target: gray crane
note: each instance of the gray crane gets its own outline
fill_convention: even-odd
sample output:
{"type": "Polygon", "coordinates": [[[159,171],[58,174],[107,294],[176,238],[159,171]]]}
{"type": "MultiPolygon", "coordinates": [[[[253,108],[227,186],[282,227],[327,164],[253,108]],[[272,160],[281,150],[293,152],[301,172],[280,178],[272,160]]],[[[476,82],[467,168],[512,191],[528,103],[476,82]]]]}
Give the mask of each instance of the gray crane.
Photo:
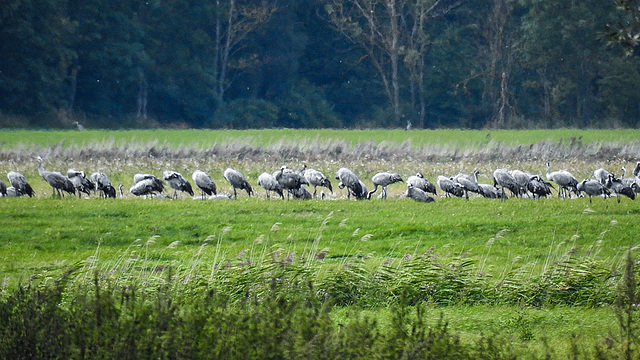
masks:
{"type": "Polygon", "coordinates": [[[5,183],[1,180],[0,181],[0,197],[6,197],[7,195],[7,187],[5,183]]]}
{"type": "Polygon", "coordinates": [[[555,189],[551,183],[544,181],[540,175],[532,175],[528,184],[527,191],[532,194],[534,198],[546,197],[552,194],[551,189],[555,189]]]}
{"type": "Polygon", "coordinates": [[[250,197],[254,191],[251,186],[243,174],[237,170],[231,168],[227,168],[223,173],[224,178],[229,182],[233,189],[234,195],[234,199],[237,198],[237,189],[245,190],[250,197]]]}
{"type": "Polygon", "coordinates": [[[518,196],[523,196],[528,193],[529,184],[531,180],[532,174],[528,172],[516,169],[510,171],[511,176],[513,177],[518,187],[518,196]]]}
{"type": "Polygon", "coordinates": [[[348,194],[347,192],[347,197],[349,200],[351,196],[354,196],[357,200],[367,199],[368,190],[367,190],[366,186],[362,181],[358,179],[358,185],[354,187],[349,187],[343,183],[341,182],[338,183],[338,187],[339,189],[343,189],[347,188],[348,194]],[[361,189],[362,193],[355,193],[353,189],[359,189],[357,188],[361,189]]]}
{"type": "Polygon", "coordinates": [[[78,193],[78,196],[81,197],[81,193],[86,193],[84,194],[91,195],[91,191],[95,189],[95,186],[91,180],[87,177],[85,172],[73,169],[67,169],[67,176],[71,181],[75,188],[78,193]]]}
{"type": "Polygon", "coordinates": [[[281,186],[283,190],[287,190],[288,193],[288,197],[296,194],[303,184],[308,184],[308,183],[304,176],[298,172],[294,171],[286,166],[282,166],[281,168],[273,173],[275,179],[281,186]]]}
{"type": "Polygon", "coordinates": [[[436,181],[439,188],[445,193],[445,197],[449,197],[453,195],[457,197],[461,197],[464,196],[464,190],[461,185],[453,181],[452,178],[442,175],[438,175],[436,181]]]}
{"type": "Polygon", "coordinates": [[[633,175],[636,177],[640,177],[640,162],[639,160],[636,164],[636,165],[633,171],[633,175]]]}
{"type": "Polygon", "coordinates": [[[624,186],[630,187],[631,188],[635,190],[638,186],[638,179],[636,176],[632,177],[626,177],[626,173],[627,171],[625,167],[621,167],[622,173],[620,180],[624,186]]]}
{"type": "Polygon", "coordinates": [[[352,195],[357,199],[366,199],[368,192],[362,181],[349,169],[344,167],[337,170],[335,175],[335,179],[340,181],[339,188],[343,189],[345,186],[348,190],[347,196],[349,200],[352,195]]]}
{"type": "Polygon", "coordinates": [[[53,191],[53,196],[57,195],[64,197],[63,191],[75,195],[75,188],[73,184],[70,179],[66,176],[59,172],[52,171],[48,171],[43,168],[43,159],[38,155],[37,159],[39,163],[38,168],[39,173],[44,180],[52,187],[53,191]]]}
{"type": "MultiPolygon", "coordinates": [[[[9,181],[13,188],[13,192],[15,192],[16,196],[28,195],[30,197],[34,197],[35,193],[24,175],[18,172],[14,171],[10,171],[7,175],[9,181]]],[[[7,193],[10,197],[9,191],[10,193],[10,188],[7,188],[7,193]]]]}
{"type": "Polygon", "coordinates": [[[215,183],[207,173],[198,169],[192,173],[192,178],[197,187],[201,189],[202,193],[202,199],[206,198],[205,197],[205,192],[209,196],[213,195],[217,195],[217,187],[215,183]]]}
{"type": "Polygon", "coordinates": [[[603,168],[599,168],[593,171],[594,178],[602,184],[603,184],[607,181],[608,177],[611,172],[603,168]]]}
{"type": "Polygon", "coordinates": [[[157,189],[153,179],[147,178],[139,181],[134,184],[129,190],[130,193],[136,196],[151,196],[153,197],[156,193],[157,189]]]}
{"type": "Polygon", "coordinates": [[[503,192],[505,188],[511,192],[513,196],[519,196],[520,192],[518,183],[508,170],[503,168],[499,168],[493,171],[494,186],[503,190],[503,192]]]}
{"type": "Polygon", "coordinates": [[[604,196],[605,198],[611,195],[610,191],[598,180],[590,179],[585,179],[576,186],[578,191],[586,193],[589,197],[590,204],[592,202],[592,196],[604,196]]]}
{"type": "Polygon", "coordinates": [[[407,183],[406,197],[414,200],[420,202],[434,202],[434,198],[429,195],[423,190],[417,187],[412,183],[407,183]]]}
{"type": "Polygon", "coordinates": [[[190,196],[194,195],[191,184],[184,178],[182,174],[176,171],[168,170],[163,172],[163,177],[174,191],[173,199],[177,199],[178,196],[177,191],[187,192],[190,196]]]}
{"type": "Polygon", "coordinates": [[[270,192],[274,192],[281,196],[282,200],[284,198],[282,186],[278,183],[273,175],[264,171],[262,174],[260,174],[257,181],[258,185],[264,188],[266,192],[267,199],[270,199],[270,192]]]}
{"type": "Polygon", "coordinates": [[[367,193],[367,198],[370,199],[373,194],[377,191],[378,187],[382,187],[381,198],[386,200],[388,195],[387,190],[387,186],[399,182],[403,182],[402,178],[399,174],[395,173],[387,172],[381,172],[376,174],[372,178],[372,182],[374,186],[374,189],[367,193]]]}
{"type": "Polygon", "coordinates": [[[466,200],[470,199],[467,193],[472,192],[482,195],[482,189],[478,185],[478,177],[479,171],[475,170],[472,175],[461,173],[455,175],[452,179],[455,183],[459,184],[463,189],[466,200]]]}
{"type": "Polygon", "coordinates": [[[106,173],[99,171],[93,173],[90,177],[93,182],[94,182],[96,190],[100,192],[100,198],[116,198],[116,190],[112,185],[110,180],[106,173]]]}
{"type": "Polygon", "coordinates": [[[569,172],[565,170],[560,170],[551,172],[550,170],[551,166],[549,162],[547,162],[547,168],[546,177],[549,181],[553,181],[559,186],[558,197],[563,196],[561,197],[566,198],[567,193],[571,198],[570,192],[572,191],[577,194],[577,189],[576,187],[578,182],[576,178],[569,172]]]}
{"type": "Polygon", "coordinates": [[[325,187],[333,193],[332,185],[329,179],[321,172],[315,169],[308,168],[306,164],[303,164],[303,168],[301,172],[303,176],[306,180],[309,186],[313,186],[314,190],[313,197],[316,198],[317,196],[317,186],[325,187]]]}
{"type": "Polygon", "coordinates": [[[499,189],[493,185],[492,184],[478,183],[478,187],[482,188],[482,196],[486,198],[502,199],[506,199],[508,198],[504,190],[503,189],[499,189]]]}
{"type": "Polygon", "coordinates": [[[164,190],[164,182],[160,179],[154,175],[145,173],[138,173],[133,176],[134,183],[137,183],[142,181],[143,180],[151,180],[152,191],[153,195],[161,194],[164,190]]]}
{"type": "Polygon", "coordinates": [[[300,187],[296,188],[290,190],[291,195],[295,197],[293,198],[300,199],[312,199],[313,197],[312,195],[306,187],[305,185],[301,185],[300,187]]]}
{"type": "Polygon", "coordinates": [[[620,179],[616,178],[613,174],[609,174],[607,181],[604,185],[611,191],[616,195],[618,203],[620,202],[620,195],[626,196],[633,200],[635,199],[635,193],[632,187],[625,186],[620,179]]]}
{"type": "Polygon", "coordinates": [[[437,191],[435,185],[430,182],[426,179],[424,177],[422,173],[419,172],[413,175],[406,179],[406,184],[413,184],[414,187],[435,195],[437,195],[437,191]]]}

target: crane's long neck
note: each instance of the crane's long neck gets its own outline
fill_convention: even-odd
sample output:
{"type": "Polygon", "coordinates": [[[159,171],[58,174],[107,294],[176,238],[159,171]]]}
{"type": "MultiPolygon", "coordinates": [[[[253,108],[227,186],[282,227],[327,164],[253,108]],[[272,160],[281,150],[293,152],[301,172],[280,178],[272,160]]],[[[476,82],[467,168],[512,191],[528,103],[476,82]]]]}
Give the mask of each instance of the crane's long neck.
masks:
{"type": "Polygon", "coordinates": [[[39,164],[38,167],[38,171],[41,176],[43,176],[43,175],[45,171],[43,167],[43,161],[42,159],[38,159],[39,164]]]}
{"type": "Polygon", "coordinates": [[[623,167],[621,168],[622,172],[621,179],[624,179],[626,175],[626,167],[623,167]]]}

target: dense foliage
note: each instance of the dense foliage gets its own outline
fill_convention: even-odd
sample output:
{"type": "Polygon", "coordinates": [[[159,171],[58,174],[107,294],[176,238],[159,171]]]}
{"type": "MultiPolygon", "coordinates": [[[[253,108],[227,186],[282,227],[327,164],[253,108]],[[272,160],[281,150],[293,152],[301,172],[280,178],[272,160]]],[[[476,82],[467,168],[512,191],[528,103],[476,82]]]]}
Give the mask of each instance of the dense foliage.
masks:
{"type": "Polygon", "coordinates": [[[0,10],[0,126],[70,127],[75,120],[88,126],[108,128],[171,126],[230,128],[292,127],[297,128],[340,127],[493,127],[504,128],[571,126],[583,127],[638,126],[640,107],[638,58],[611,44],[614,38],[630,49],[636,43],[619,38],[626,24],[634,24],[626,2],[591,0],[576,2],[552,2],[536,0],[390,0],[383,2],[368,0],[231,0],[170,2],[162,0],[140,1],[8,0],[0,10]],[[607,24],[620,24],[619,30],[607,24]]]}

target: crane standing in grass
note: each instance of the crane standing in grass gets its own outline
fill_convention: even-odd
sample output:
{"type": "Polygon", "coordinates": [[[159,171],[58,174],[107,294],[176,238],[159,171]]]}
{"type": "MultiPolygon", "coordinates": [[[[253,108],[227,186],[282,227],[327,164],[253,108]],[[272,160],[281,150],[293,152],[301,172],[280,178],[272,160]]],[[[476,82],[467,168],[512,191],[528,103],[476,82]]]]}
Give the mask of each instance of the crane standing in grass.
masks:
{"type": "Polygon", "coordinates": [[[578,182],[576,178],[569,172],[565,170],[560,170],[551,172],[550,170],[551,166],[549,162],[547,162],[547,170],[546,175],[547,179],[554,182],[559,186],[558,197],[563,196],[561,197],[566,198],[568,193],[569,199],[571,196],[571,191],[577,194],[577,186],[578,182]]]}
{"type": "Polygon", "coordinates": [[[224,178],[229,182],[233,189],[234,195],[234,199],[237,198],[237,189],[245,190],[250,197],[254,191],[244,175],[239,171],[231,168],[227,168],[223,173],[224,178]]]}
{"type": "Polygon", "coordinates": [[[75,188],[73,184],[70,179],[66,176],[59,172],[45,170],[43,166],[43,159],[38,156],[37,159],[39,163],[38,168],[39,173],[44,180],[52,187],[53,191],[53,196],[55,196],[57,191],[58,196],[64,196],[62,192],[66,192],[70,194],[75,194],[75,188]]]}
{"type": "MultiPolygon", "coordinates": [[[[14,171],[10,171],[7,175],[7,177],[13,188],[17,196],[27,195],[32,198],[35,194],[35,193],[24,175],[18,172],[14,171]]],[[[9,189],[6,190],[9,192],[9,189]]]]}
{"type": "Polygon", "coordinates": [[[109,178],[104,172],[99,171],[93,173],[90,177],[93,182],[94,182],[96,190],[100,192],[100,197],[109,198],[116,198],[116,191],[114,187],[113,187],[109,178]]]}
{"type": "Polygon", "coordinates": [[[387,191],[387,186],[399,182],[403,182],[402,178],[399,174],[395,173],[385,172],[381,172],[376,174],[372,177],[372,182],[375,188],[366,195],[369,200],[373,194],[377,191],[378,187],[382,187],[382,191],[381,196],[382,199],[387,199],[388,194],[387,191]]]}
{"type": "Polygon", "coordinates": [[[215,183],[207,173],[203,171],[198,169],[192,174],[192,178],[197,187],[201,189],[202,193],[202,199],[206,198],[205,197],[205,192],[209,196],[213,195],[217,195],[217,187],[215,183]]]}
{"type": "Polygon", "coordinates": [[[164,180],[168,182],[171,188],[174,189],[174,194],[173,198],[176,199],[178,195],[177,191],[187,192],[190,196],[194,195],[191,184],[182,176],[182,174],[176,171],[167,170],[163,172],[163,176],[164,180]]]}
{"type": "Polygon", "coordinates": [[[284,200],[283,190],[281,185],[276,181],[274,176],[267,172],[263,172],[258,178],[257,182],[259,186],[263,187],[265,190],[267,199],[270,199],[270,194],[272,191],[277,193],[284,200]]]}

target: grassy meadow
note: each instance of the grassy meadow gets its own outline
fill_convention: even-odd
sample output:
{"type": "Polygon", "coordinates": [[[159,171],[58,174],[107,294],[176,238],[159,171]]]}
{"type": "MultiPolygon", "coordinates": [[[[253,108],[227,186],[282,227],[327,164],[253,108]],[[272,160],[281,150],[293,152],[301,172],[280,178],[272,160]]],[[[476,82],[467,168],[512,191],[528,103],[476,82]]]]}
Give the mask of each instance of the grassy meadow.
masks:
{"type": "Polygon", "coordinates": [[[472,196],[470,200],[437,196],[435,203],[425,204],[405,199],[403,183],[389,186],[389,200],[349,201],[334,181],[335,201],[267,199],[255,180],[262,171],[272,172],[284,164],[297,170],[304,162],[331,177],[340,166],[351,167],[371,189],[370,177],[378,171],[397,171],[405,178],[419,171],[434,183],[436,175],[481,170],[480,181],[490,183],[493,169],[502,167],[544,174],[546,161],[551,161],[554,169],[567,168],[579,179],[590,177],[593,170],[601,166],[619,174],[622,165],[631,171],[640,157],[640,130],[469,131],[449,130],[402,131],[398,130],[283,130],[241,131],[169,130],[137,131],[0,131],[0,175],[5,182],[8,170],[22,171],[34,188],[38,197],[0,198],[0,275],[4,297],[12,298],[17,285],[49,286],[73,271],[74,287],[90,286],[96,275],[116,289],[131,282],[142,288],[173,294],[178,302],[192,302],[183,297],[215,291],[239,301],[245,296],[268,297],[268,278],[313,283],[313,297],[329,299],[331,323],[358,325],[370,316],[382,330],[394,328],[393,304],[425,304],[426,326],[437,330],[440,313],[464,344],[481,343],[488,335],[512,343],[509,353],[532,358],[597,357],[594,348],[620,336],[615,305],[628,251],[637,259],[640,247],[639,200],[588,198],[562,200],[557,198],[492,200],[472,196]],[[240,192],[237,200],[195,200],[182,193],[178,200],[136,198],[126,192],[136,172],[158,174],[167,169],[181,171],[188,180],[197,167],[210,173],[220,193],[232,193],[221,172],[228,166],[242,170],[256,191],[255,198],[240,192]],[[51,188],[39,177],[35,157],[44,156],[46,169],[64,171],[68,168],[107,172],[115,186],[122,182],[126,195],[121,199],[51,197],[51,188]]]}

